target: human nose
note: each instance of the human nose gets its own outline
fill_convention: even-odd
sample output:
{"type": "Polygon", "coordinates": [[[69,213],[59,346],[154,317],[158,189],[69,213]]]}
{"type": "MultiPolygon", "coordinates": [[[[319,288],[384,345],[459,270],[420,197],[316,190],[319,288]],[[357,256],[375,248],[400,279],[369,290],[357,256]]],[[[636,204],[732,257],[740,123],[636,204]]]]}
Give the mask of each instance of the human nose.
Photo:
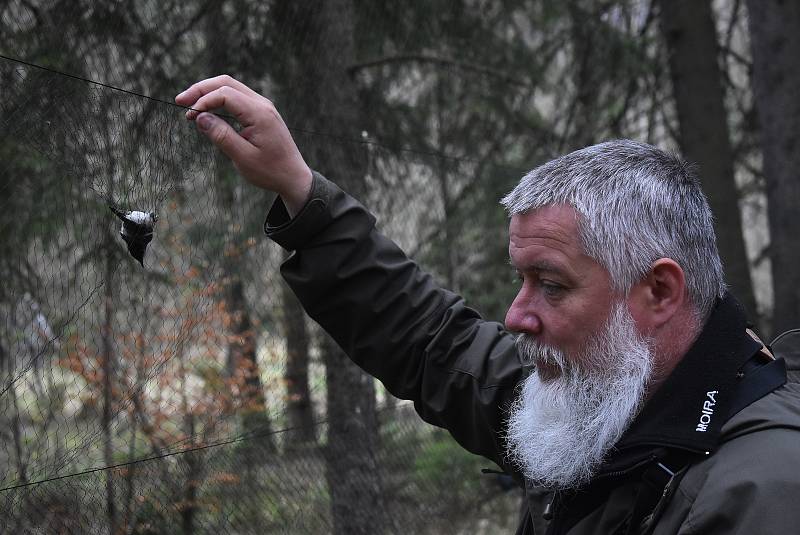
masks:
{"type": "Polygon", "coordinates": [[[524,284],[520,290],[508,309],[505,320],[505,326],[507,330],[515,332],[530,334],[540,334],[542,330],[542,322],[533,305],[533,300],[524,284]]]}

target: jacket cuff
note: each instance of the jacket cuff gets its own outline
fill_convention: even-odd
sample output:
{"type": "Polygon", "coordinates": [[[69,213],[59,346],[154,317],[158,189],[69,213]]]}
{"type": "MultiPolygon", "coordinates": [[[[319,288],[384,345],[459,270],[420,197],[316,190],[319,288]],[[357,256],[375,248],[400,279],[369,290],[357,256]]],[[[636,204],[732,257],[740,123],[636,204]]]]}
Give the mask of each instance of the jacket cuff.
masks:
{"type": "Polygon", "coordinates": [[[330,223],[332,217],[328,209],[329,203],[338,188],[332,183],[315,171],[312,171],[313,179],[311,190],[307,202],[294,218],[290,218],[287,210],[281,198],[277,197],[269,211],[264,224],[264,231],[267,237],[271,239],[287,250],[292,251],[300,248],[330,223]]]}

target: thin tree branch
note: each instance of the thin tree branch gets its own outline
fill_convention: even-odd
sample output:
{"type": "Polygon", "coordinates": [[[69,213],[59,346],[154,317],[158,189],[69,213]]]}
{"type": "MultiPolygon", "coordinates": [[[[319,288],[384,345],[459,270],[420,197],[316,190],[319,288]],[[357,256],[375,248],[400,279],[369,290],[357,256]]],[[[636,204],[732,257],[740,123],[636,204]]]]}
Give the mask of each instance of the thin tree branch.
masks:
{"type": "Polygon", "coordinates": [[[347,68],[347,72],[352,76],[363,70],[386,65],[406,63],[429,63],[453,67],[466,71],[469,71],[498,78],[506,82],[522,87],[531,87],[529,82],[516,78],[505,72],[493,68],[448,58],[422,54],[403,54],[401,55],[383,57],[352,65],[347,68]]]}
{"type": "MultiPolygon", "coordinates": [[[[734,0],[731,12],[731,16],[725,33],[724,43],[721,47],[722,50],[730,51],[733,37],[733,33],[739,19],[741,2],[738,0],[734,0]]],[[[722,53],[725,70],[726,72],[729,68],[728,60],[730,55],[722,53]]]]}

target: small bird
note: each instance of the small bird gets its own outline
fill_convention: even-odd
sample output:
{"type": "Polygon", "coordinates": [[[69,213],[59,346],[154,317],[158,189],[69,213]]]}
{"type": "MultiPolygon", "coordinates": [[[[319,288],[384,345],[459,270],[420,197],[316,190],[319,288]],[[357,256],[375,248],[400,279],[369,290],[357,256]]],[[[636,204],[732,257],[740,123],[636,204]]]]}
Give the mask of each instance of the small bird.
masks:
{"type": "Polygon", "coordinates": [[[143,266],[143,259],[147,246],[153,237],[153,233],[154,225],[158,218],[154,212],[131,211],[122,211],[110,206],[111,211],[122,220],[122,226],[120,232],[122,239],[126,242],[129,253],[143,266]]]}

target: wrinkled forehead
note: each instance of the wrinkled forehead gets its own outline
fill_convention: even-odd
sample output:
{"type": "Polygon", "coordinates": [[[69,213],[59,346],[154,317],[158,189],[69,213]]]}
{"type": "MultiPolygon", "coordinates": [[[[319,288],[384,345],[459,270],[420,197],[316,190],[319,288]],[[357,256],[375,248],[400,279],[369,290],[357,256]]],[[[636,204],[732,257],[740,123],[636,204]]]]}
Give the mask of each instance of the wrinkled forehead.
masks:
{"type": "Polygon", "coordinates": [[[559,237],[564,240],[576,238],[579,231],[579,221],[580,217],[577,211],[572,205],[564,203],[546,205],[520,213],[511,216],[509,227],[511,234],[519,236],[532,233],[547,232],[559,237]]]}
{"type": "Polygon", "coordinates": [[[543,257],[557,257],[566,262],[584,261],[589,258],[581,236],[580,218],[574,207],[567,204],[554,204],[540,207],[526,212],[513,215],[510,220],[509,227],[509,252],[513,264],[519,262],[522,258],[543,257]]]}
{"type": "Polygon", "coordinates": [[[579,266],[587,268],[599,268],[608,275],[608,267],[601,257],[591,252],[592,248],[588,246],[590,227],[589,220],[574,205],[567,203],[556,203],[545,205],[511,216],[509,226],[509,254],[512,265],[530,262],[530,256],[557,256],[568,266],[579,266]]]}
{"type": "Polygon", "coordinates": [[[584,236],[587,225],[587,220],[576,207],[568,203],[556,203],[554,204],[547,204],[530,210],[512,215],[509,221],[509,238],[520,238],[531,235],[546,234],[554,239],[564,242],[576,243],[582,251],[586,251],[584,236]]]}

